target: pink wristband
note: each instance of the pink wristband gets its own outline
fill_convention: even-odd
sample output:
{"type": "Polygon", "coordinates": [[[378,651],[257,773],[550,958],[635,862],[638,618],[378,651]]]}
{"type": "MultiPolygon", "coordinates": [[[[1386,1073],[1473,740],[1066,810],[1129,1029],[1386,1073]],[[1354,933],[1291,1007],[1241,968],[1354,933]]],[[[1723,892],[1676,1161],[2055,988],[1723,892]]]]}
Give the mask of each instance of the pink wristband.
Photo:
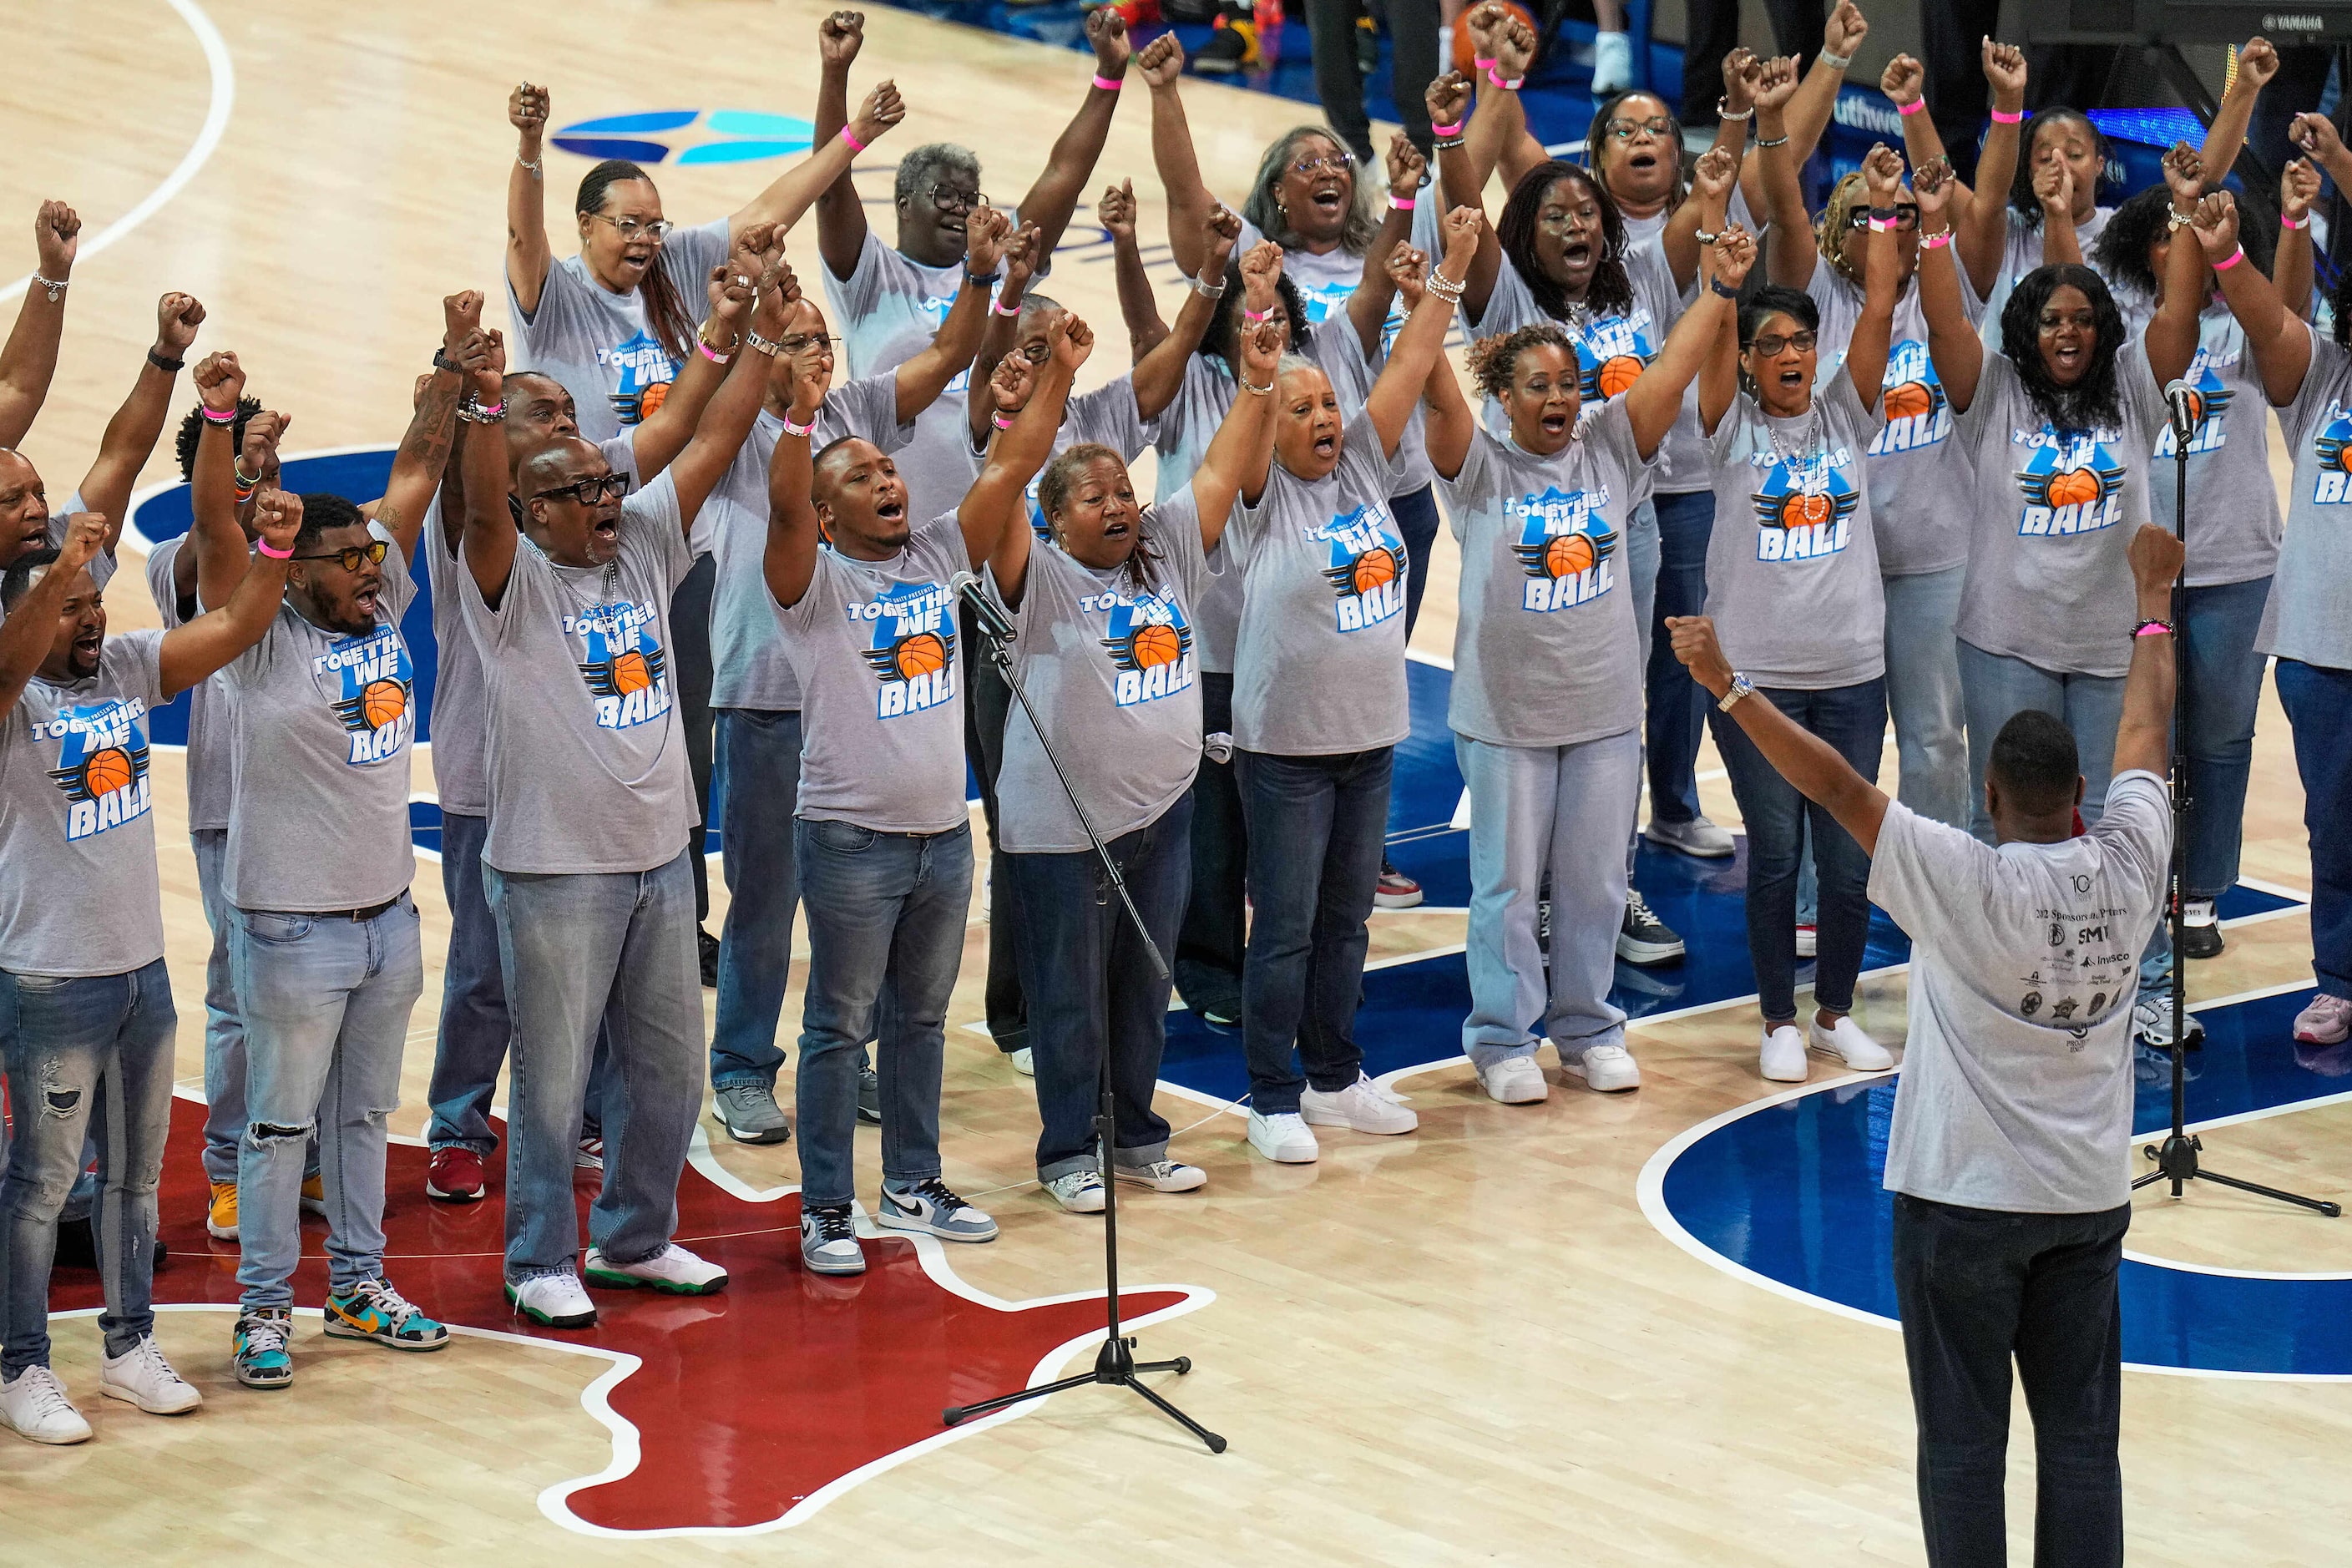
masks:
{"type": "Polygon", "coordinates": [[[1098,73],[1093,77],[1092,86],[1096,89],[1114,92],[1120,90],[1123,79],[1106,77],[1098,73]]]}
{"type": "Polygon", "coordinates": [[[2284,227],[2294,230],[2302,230],[2308,227],[2311,220],[2308,213],[2300,220],[2283,215],[2281,220],[2284,227]]]}
{"type": "Polygon", "coordinates": [[[853,135],[848,126],[845,125],[840,133],[840,138],[854,153],[863,153],[867,145],[860,142],[853,135]]]}
{"type": "Polygon", "coordinates": [[[1244,322],[1253,325],[1265,321],[1271,316],[1271,310],[1260,311],[1244,309],[1243,312],[1244,322]]]}
{"type": "Polygon", "coordinates": [[[697,346],[703,355],[716,364],[723,366],[729,363],[731,355],[719,353],[707,343],[698,339],[697,346]]]}
{"type": "Polygon", "coordinates": [[[806,425],[795,425],[788,413],[780,420],[782,434],[805,438],[812,433],[814,426],[814,418],[806,425]]]}
{"type": "Polygon", "coordinates": [[[1006,318],[1017,317],[1021,312],[1022,306],[1016,301],[1008,306],[1001,297],[991,304],[992,314],[1006,318]]]}
{"type": "Polygon", "coordinates": [[[1488,69],[1486,79],[1495,87],[1506,90],[1517,91],[1523,84],[1524,77],[1505,79],[1497,69],[1488,69]]]}
{"type": "Polygon", "coordinates": [[[1477,57],[1474,56],[1474,66],[1479,71],[1484,72],[1491,69],[1496,63],[1495,58],[1487,57],[1477,57]]]}
{"type": "Polygon", "coordinates": [[[1433,137],[1439,139],[1450,139],[1463,135],[1465,122],[1459,121],[1450,125],[1432,125],[1433,137]]]}
{"type": "Polygon", "coordinates": [[[1924,97],[1896,105],[1899,115],[1907,116],[1922,111],[1925,107],[1924,97]]]}
{"type": "Polygon", "coordinates": [[[1415,205],[1415,198],[1411,196],[1399,196],[1391,195],[1391,204],[1393,210],[1403,212],[1412,212],[1415,205]]]}
{"type": "Polygon", "coordinates": [[[2243,259],[2244,254],[2242,247],[2234,249],[2229,257],[2213,264],[2214,269],[2217,273],[2230,269],[2243,259]]]}
{"type": "Polygon", "coordinates": [[[293,552],[290,546],[285,550],[273,549],[266,538],[260,538],[256,540],[256,548],[261,554],[274,560],[287,560],[291,558],[293,552]]]}
{"type": "Polygon", "coordinates": [[[1990,111],[1990,119],[1994,123],[2004,124],[2021,124],[2025,117],[2022,111],[2005,111],[1996,109],[1990,111]]]}
{"type": "Polygon", "coordinates": [[[1917,242],[1919,248],[1924,250],[1942,247],[1950,244],[1953,238],[1953,231],[1948,227],[1936,233],[1920,236],[1917,242]]]}
{"type": "Polygon", "coordinates": [[[235,410],[218,411],[204,406],[201,410],[206,422],[214,425],[226,426],[234,425],[237,416],[235,410]]]}
{"type": "Polygon", "coordinates": [[[1014,422],[1013,418],[1000,411],[992,416],[992,424],[997,430],[1009,430],[1014,422]]]}

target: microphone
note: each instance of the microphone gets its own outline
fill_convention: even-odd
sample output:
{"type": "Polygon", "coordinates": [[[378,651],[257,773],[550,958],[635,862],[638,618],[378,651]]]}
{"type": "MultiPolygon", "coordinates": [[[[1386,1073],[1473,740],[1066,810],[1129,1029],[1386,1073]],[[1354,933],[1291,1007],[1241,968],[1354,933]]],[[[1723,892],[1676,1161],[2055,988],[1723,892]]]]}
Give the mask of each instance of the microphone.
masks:
{"type": "Polygon", "coordinates": [[[2194,437],[2202,399],[2197,389],[2184,380],[2174,380],[2164,388],[2164,395],[2169,407],[2170,424],[2178,444],[2183,447],[2194,437]]]}
{"type": "Polygon", "coordinates": [[[1000,644],[1009,645],[1015,639],[1015,633],[993,602],[982,590],[979,574],[969,570],[954,574],[949,584],[950,590],[960,596],[971,611],[976,624],[983,633],[1000,644]]]}

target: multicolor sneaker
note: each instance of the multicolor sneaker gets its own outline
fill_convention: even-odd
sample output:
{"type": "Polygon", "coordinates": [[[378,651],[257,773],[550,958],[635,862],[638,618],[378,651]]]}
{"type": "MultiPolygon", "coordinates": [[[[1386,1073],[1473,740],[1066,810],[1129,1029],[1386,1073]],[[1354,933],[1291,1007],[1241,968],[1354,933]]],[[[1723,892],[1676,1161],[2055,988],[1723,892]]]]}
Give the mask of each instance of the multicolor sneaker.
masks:
{"type": "Polygon", "coordinates": [[[233,1182],[212,1181],[210,1184],[210,1194],[206,1219],[206,1231],[215,1239],[234,1242],[239,1239],[238,1186],[233,1182]]]}
{"type": "Polygon", "coordinates": [[[2324,994],[2315,994],[2309,1004],[2295,1016],[2293,1025],[2294,1039],[2301,1044],[2325,1046],[2341,1043],[2352,1033],[2352,1000],[2324,994]]]}
{"type": "Polygon", "coordinates": [[[883,1228],[931,1235],[944,1240],[979,1244],[997,1238],[998,1226],[991,1216],[969,1205],[937,1177],[904,1184],[884,1182],[875,1222],[883,1228]]]}
{"type": "Polygon", "coordinates": [[[380,1279],[362,1281],[347,1294],[328,1294],[323,1310],[325,1331],[329,1336],[369,1340],[404,1351],[434,1351],[443,1348],[450,1342],[448,1330],[402,1297],[389,1283],[380,1279]]]}
{"type": "Polygon", "coordinates": [[[431,1150],[425,1188],[429,1198],[445,1203],[471,1203],[483,1199],[486,1190],[486,1171],[482,1156],[466,1146],[452,1144],[431,1150]]]}
{"type": "Polygon", "coordinates": [[[290,1351],[291,1321],[289,1310],[282,1309],[257,1309],[239,1315],[233,1335],[233,1371],[239,1383],[257,1389],[278,1389],[289,1386],[294,1377],[290,1351]]]}
{"type": "Polygon", "coordinates": [[[674,1244],[645,1259],[626,1265],[611,1262],[597,1247],[589,1248],[583,1269],[588,1282],[603,1287],[624,1289],[648,1288],[663,1293],[681,1295],[707,1295],[719,1293],[728,1284],[728,1271],[674,1244]]]}

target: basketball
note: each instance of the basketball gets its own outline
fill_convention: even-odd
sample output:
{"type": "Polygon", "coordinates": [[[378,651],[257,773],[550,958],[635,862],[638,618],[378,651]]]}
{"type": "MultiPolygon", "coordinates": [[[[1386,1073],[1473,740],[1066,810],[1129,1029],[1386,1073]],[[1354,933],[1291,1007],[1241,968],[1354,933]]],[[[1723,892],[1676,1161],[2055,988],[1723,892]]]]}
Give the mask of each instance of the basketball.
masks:
{"type": "Polygon", "coordinates": [[[2347,444],[2339,450],[2336,460],[2337,467],[2352,473],[2352,444],[2347,444]]]}
{"type": "Polygon", "coordinates": [[[1397,574],[1397,564],[1394,555],[1385,548],[1374,547],[1359,556],[1353,567],[1352,581],[1355,593],[1360,595],[1372,591],[1394,580],[1397,574]]]}
{"type": "Polygon", "coordinates": [[[1829,521],[1833,512],[1832,501],[1825,495],[1791,494],[1783,498],[1780,510],[1780,521],[1783,527],[1812,526],[1829,521]]]}
{"type": "Polygon", "coordinates": [[[896,663],[902,679],[909,679],[936,673],[944,668],[946,658],[944,644],[935,633],[919,633],[903,639],[896,649],[896,663]]]}
{"type": "Polygon", "coordinates": [[[1884,412],[1886,418],[1913,417],[1928,414],[1934,408],[1934,395],[1927,385],[1917,381],[1901,383],[1884,393],[1884,412]]]}
{"type": "Polygon", "coordinates": [[[1621,395],[1632,386],[1643,372],[1644,365],[1637,356],[1621,355],[1610,359],[1601,365],[1596,375],[1597,389],[1603,398],[1612,398],[1621,395]]]}
{"type": "Polygon", "coordinates": [[[624,694],[646,689],[652,684],[649,668],[642,654],[634,649],[621,654],[611,662],[611,679],[614,691],[624,694]]]}
{"type": "Polygon", "coordinates": [[[404,714],[407,706],[406,692],[397,681],[377,680],[370,683],[362,693],[362,711],[369,726],[379,729],[394,721],[404,714]]]}
{"type": "MultiPolygon", "coordinates": [[[[1468,27],[1456,26],[1453,37],[1451,68],[1467,74],[1475,72],[1475,49],[1468,27]]],[[[1506,0],[1505,7],[1510,14],[1527,24],[1540,39],[1542,36],[1542,27],[1531,12],[1515,0],[1506,0]]]]}
{"type": "Polygon", "coordinates": [[[643,389],[639,395],[638,410],[640,421],[649,418],[662,406],[669,392],[671,384],[667,382],[654,383],[643,389]]]}
{"type": "Polygon", "coordinates": [[[1572,576],[1591,568],[1597,557],[1591,536],[1580,532],[1556,535],[1547,542],[1544,556],[1544,564],[1549,574],[1556,579],[1572,576]]]}
{"type": "Polygon", "coordinates": [[[2054,475],[2048,480],[2047,490],[2050,504],[2054,507],[2087,503],[2098,500],[2101,487],[2096,475],[2087,469],[2076,468],[2054,475]]]}
{"type": "Polygon", "coordinates": [[[2203,392],[2193,390],[2189,393],[2189,401],[2190,412],[2190,422],[2193,428],[2203,421],[2206,415],[2206,401],[2203,392]]]}
{"type": "Polygon", "coordinates": [[[129,786],[134,777],[130,757],[121,749],[108,748],[98,752],[89,758],[83,766],[82,776],[85,788],[93,799],[129,786]]]}
{"type": "Polygon", "coordinates": [[[1130,639],[1130,655],[1135,664],[1147,668],[1174,662],[1181,653],[1181,638],[1174,627],[1157,624],[1146,626],[1135,631],[1130,639]]]}

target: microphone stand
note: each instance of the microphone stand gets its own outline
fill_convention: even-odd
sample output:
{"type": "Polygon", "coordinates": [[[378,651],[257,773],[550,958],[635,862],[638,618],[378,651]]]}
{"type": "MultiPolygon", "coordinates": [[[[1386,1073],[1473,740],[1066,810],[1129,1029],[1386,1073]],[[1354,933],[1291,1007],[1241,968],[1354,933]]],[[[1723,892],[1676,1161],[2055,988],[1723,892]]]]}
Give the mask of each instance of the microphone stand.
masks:
{"type": "MultiPolygon", "coordinates": [[[[953,1427],[968,1419],[1085,1384],[1124,1385],[1187,1429],[1213,1454],[1224,1452],[1228,1440],[1206,1429],[1140,1380],[1139,1374],[1159,1372],[1190,1373],[1190,1358],[1139,1363],[1132,1354],[1137,1340],[1121,1332],[1117,1218],[1118,1201],[1112,1162],[1115,1111],[1109,1061],[1109,1042],[1105,1039],[1100,1056],[1097,1108],[1094,1124],[1104,1199],[1107,1334],[1089,1372],[942,1411],[943,1425],[953,1427]]],[[[971,610],[974,627],[986,652],[1030,722],[1043,750],[1158,974],[1165,981],[1173,976],[1130,895],[1119,869],[1076,793],[1069,777],[1039,723],[1014,668],[1009,627],[968,578],[957,589],[971,610]]],[[[1025,518],[1013,526],[1027,527],[1025,518]]]]}
{"type": "Polygon", "coordinates": [[[2186,1131],[2186,1053],[2202,1046],[2202,1028],[2189,1018],[2186,1006],[2185,911],[2186,846],[2191,811],[2186,738],[2189,708],[2189,662],[2187,657],[2186,511],[2187,469],[2195,421],[2188,419],[2184,403],[2168,387],[2176,447],[2176,535],[2183,543],[2182,563],[2172,589],[2171,614],[2175,643],[2176,692],[2169,752],[2174,824],[2168,910],[2172,944],[2171,1003],[2173,1022],[2170,1058],[2171,1128],[2160,1145],[2144,1145],[2143,1152],[2158,1168],[2131,1182],[2134,1190],[2168,1180],[2173,1198],[2180,1198],[2189,1182],[2200,1180],[2315,1211],[2331,1218],[2341,1215],[2341,1205],[2228,1176],[2200,1166],[2201,1138],[2186,1131]]]}

